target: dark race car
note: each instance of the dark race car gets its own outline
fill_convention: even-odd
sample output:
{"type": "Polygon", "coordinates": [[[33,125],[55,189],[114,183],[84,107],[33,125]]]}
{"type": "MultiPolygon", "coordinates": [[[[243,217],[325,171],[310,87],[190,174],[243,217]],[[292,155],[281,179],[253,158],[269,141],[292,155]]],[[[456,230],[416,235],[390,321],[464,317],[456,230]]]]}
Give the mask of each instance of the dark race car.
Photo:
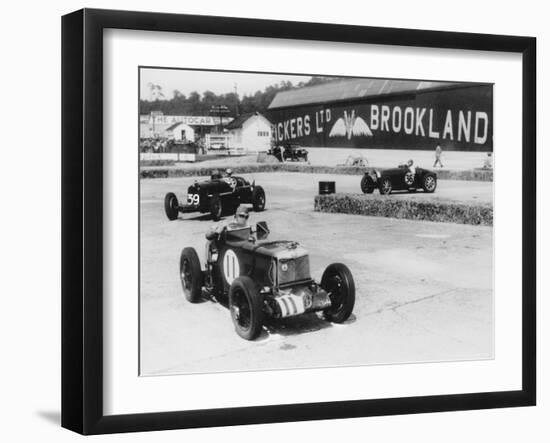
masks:
{"type": "Polygon", "coordinates": [[[250,226],[224,231],[207,246],[205,265],[202,269],[196,249],[188,247],[183,249],[180,259],[180,276],[184,294],[187,300],[193,303],[200,301],[203,296],[209,296],[228,306],[237,334],[248,341],[258,337],[267,318],[278,319],[321,310],[326,320],[337,323],[344,322],[351,315],[355,301],[355,286],[351,271],[342,263],[333,263],[326,268],[318,284],[310,276],[308,252],[295,241],[267,241],[269,231],[266,222],[259,222],[254,233],[250,226]]]}
{"type": "Polygon", "coordinates": [[[265,193],[262,187],[248,181],[242,177],[230,176],[222,176],[220,173],[212,175],[210,179],[202,182],[196,182],[188,188],[187,193],[186,204],[182,205],[178,200],[175,194],[171,192],[166,194],[164,202],[165,213],[169,220],[173,220],[177,219],[180,212],[185,213],[191,212],[210,213],[213,219],[217,221],[224,215],[232,214],[240,204],[252,204],[254,211],[262,211],[265,209],[266,199],[265,193]]]}
{"type": "Polygon", "coordinates": [[[272,155],[276,157],[279,161],[308,161],[308,151],[304,148],[297,144],[291,143],[287,143],[284,147],[279,145],[274,146],[268,151],[268,155],[272,155]]]}
{"type": "Polygon", "coordinates": [[[411,167],[408,165],[400,165],[396,168],[382,170],[372,169],[366,172],[362,178],[360,186],[363,193],[372,193],[375,189],[379,189],[380,194],[386,195],[396,190],[406,190],[410,192],[414,192],[418,189],[422,189],[426,192],[433,193],[437,186],[437,174],[432,171],[418,167],[411,167]]]}

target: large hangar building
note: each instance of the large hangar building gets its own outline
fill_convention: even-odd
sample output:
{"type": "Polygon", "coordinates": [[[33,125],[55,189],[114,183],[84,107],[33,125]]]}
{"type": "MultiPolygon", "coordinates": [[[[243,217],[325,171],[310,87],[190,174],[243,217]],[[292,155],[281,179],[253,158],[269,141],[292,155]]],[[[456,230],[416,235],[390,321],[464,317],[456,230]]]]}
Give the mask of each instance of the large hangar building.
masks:
{"type": "Polygon", "coordinates": [[[353,78],[277,93],[268,109],[268,117],[273,125],[273,132],[276,143],[294,142],[311,147],[433,150],[438,144],[445,150],[489,152],[493,150],[493,85],[484,83],[463,83],[362,78],[358,79],[353,78]]]}

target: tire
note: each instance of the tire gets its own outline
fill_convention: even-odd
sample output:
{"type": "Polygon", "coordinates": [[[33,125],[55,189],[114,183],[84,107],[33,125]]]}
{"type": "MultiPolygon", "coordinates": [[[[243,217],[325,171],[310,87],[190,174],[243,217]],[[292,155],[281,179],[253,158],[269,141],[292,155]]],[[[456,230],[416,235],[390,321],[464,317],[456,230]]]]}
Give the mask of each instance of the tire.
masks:
{"type": "Polygon", "coordinates": [[[248,340],[253,340],[258,337],[262,329],[263,323],[263,299],[259,292],[258,288],[251,278],[247,276],[242,276],[235,279],[232,283],[229,290],[229,307],[232,320],[237,334],[242,338],[248,340]]]}
{"type": "Polygon", "coordinates": [[[212,196],[209,203],[210,211],[211,216],[214,221],[218,221],[221,219],[223,212],[223,207],[222,200],[218,194],[212,196]]]}
{"type": "Polygon", "coordinates": [[[349,269],[346,265],[339,263],[333,263],[326,268],[323,274],[320,285],[324,290],[328,292],[332,305],[331,307],[323,311],[326,320],[336,323],[341,323],[348,319],[353,310],[355,302],[355,286],[353,277],[349,269]]]}
{"type": "Polygon", "coordinates": [[[367,175],[364,175],[360,182],[361,191],[366,194],[372,194],[375,188],[371,178],[367,175]]]}
{"type": "Polygon", "coordinates": [[[188,247],[183,249],[180,258],[180,278],[184,294],[187,300],[192,303],[197,303],[200,299],[202,294],[203,276],[200,264],[199,258],[194,248],[188,247]]]}
{"type": "Polygon", "coordinates": [[[264,189],[260,186],[255,186],[252,193],[252,203],[254,211],[259,212],[263,211],[265,208],[266,199],[264,189]]]}
{"type": "Polygon", "coordinates": [[[435,190],[437,186],[437,179],[435,175],[431,174],[428,174],[423,177],[422,182],[422,187],[424,191],[425,192],[429,193],[433,193],[435,190]]]}
{"type": "Polygon", "coordinates": [[[164,203],[164,207],[167,218],[171,221],[178,219],[178,209],[179,205],[178,200],[175,194],[170,192],[165,195],[164,203]]]}
{"type": "Polygon", "coordinates": [[[392,186],[391,181],[388,177],[385,177],[380,180],[380,184],[379,189],[381,195],[388,195],[390,194],[392,190],[392,186]]]}

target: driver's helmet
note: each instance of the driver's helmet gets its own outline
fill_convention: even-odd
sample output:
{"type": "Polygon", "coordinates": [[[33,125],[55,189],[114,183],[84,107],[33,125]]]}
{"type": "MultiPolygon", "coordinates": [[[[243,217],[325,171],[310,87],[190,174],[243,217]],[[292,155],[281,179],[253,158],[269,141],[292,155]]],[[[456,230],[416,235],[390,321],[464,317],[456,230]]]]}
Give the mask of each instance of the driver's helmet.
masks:
{"type": "Polygon", "coordinates": [[[225,172],[228,177],[230,177],[231,176],[233,172],[231,168],[227,168],[225,172]]]}
{"type": "Polygon", "coordinates": [[[413,163],[414,163],[412,159],[409,159],[407,163],[407,164],[409,167],[413,165],[413,163]]]}

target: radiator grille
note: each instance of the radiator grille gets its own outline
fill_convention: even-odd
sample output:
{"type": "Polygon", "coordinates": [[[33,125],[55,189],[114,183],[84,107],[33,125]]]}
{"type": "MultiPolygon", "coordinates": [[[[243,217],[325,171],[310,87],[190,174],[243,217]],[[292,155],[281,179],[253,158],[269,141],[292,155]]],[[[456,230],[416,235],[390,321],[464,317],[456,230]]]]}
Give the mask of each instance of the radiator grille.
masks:
{"type": "Polygon", "coordinates": [[[309,256],[305,256],[300,257],[293,259],[289,259],[279,260],[278,272],[279,276],[279,284],[283,284],[306,279],[310,279],[309,256]]]}

